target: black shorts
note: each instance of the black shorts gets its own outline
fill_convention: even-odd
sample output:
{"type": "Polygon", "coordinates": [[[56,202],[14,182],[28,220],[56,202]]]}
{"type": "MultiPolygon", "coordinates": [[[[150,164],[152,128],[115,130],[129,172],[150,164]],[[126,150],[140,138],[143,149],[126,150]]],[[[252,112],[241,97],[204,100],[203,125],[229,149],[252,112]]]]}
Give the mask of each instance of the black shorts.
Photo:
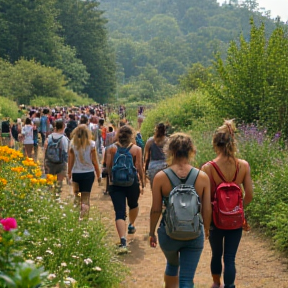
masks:
{"type": "Polygon", "coordinates": [[[79,186],[79,192],[91,192],[92,188],[95,178],[95,173],[93,172],[88,172],[86,173],[72,173],[72,181],[78,184],[79,186]]]}
{"type": "Polygon", "coordinates": [[[115,220],[121,219],[125,220],[126,218],[126,200],[127,198],[127,203],[130,210],[138,207],[138,201],[140,193],[140,190],[138,178],[137,177],[132,185],[132,186],[127,187],[123,187],[112,185],[109,186],[109,194],[112,200],[113,206],[114,206],[115,216],[115,220]]]}

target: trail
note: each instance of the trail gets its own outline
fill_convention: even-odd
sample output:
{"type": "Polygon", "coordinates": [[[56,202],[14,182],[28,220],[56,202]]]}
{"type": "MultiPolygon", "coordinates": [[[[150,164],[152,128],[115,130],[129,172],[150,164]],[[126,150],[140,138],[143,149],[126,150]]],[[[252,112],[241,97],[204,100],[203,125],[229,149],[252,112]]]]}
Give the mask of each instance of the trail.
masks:
{"type": "MultiPolygon", "coordinates": [[[[288,288],[288,259],[281,258],[277,252],[271,250],[269,246],[269,242],[262,239],[253,231],[248,232],[244,232],[237,255],[236,262],[237,274],[235,283],[237,288],[288,288]]],[[[163,275],[165,267],[165,259],[159,245],[156,249],[150,248],[148,243],[149,221],[149,213],[151,205],[151,189],[146,187],[144,195],[140,196],[139,203],[139,215],[136,221],[137,232],[133,235],[128,235],[128,240],[130,253],[120,257],[124,264],[129,267],[131,274],[127,276],[124,282],[122,283],[121,288],[138,288],[163,287],[163,275]]],[[[114,243],[118,242],[118,239],[114,223],[114,213],[112,203],[110,197],[102,193],[104,186],[98,187],[98,184],[94,184],[91,194],[91,204],[97,208],[101,214],[103,222],[107,228],[108,234],[108,238],[114,243]]],[[[212,283],[210,273],[210,265],[211,253],[209,243],[206,239],[205,246],[196,273],[195,280],[195,288],[209,288],[212,283]]],[[[69,187],[65,184],[63,194],[67,195],[69,187]]]]}

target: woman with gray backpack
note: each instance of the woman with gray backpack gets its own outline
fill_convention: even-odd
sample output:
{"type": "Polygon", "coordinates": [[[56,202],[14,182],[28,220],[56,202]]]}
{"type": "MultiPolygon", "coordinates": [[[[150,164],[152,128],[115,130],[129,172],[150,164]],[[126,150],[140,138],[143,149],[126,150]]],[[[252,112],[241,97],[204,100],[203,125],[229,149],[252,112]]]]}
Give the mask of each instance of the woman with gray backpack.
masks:
{"type": "Polygon", "coordinates": [[[155,248],[157,244],[157,238],[155,234],[156,226],[162,213],[162,203],[164,202],[165,209],[157,232],[160,246],[166,258],[167,262],[164,278],[165,284],[165,288],[194,288],[193,278],[204,246],[204,233],[208,236],[211,219],[210,184],[208,176],[203,172],[195,168],[190,164],[195,153],[195,147],[189,135],[182,133],[175,133],[169,137],[168,142],[163,148],[168,160],[169,168],[157,173],[154,179],[152,190],[153,197],[152,206],[150,214],[150,246],[155,248]]]}

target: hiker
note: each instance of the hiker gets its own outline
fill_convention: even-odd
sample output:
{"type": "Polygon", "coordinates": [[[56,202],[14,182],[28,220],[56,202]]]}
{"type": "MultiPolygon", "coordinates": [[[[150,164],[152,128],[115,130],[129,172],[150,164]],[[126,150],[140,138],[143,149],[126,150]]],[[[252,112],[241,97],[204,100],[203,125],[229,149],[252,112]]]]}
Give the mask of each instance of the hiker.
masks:
{"type": "Polygon", "coordinates": [[[22,129],[21,134],[22,134],[24,138],[23,142],[24,146],[24,155],[30,158],[32,157],[32,153],[34,144],[33,135],[33,127],[31,119],[27,117],[25,121],[25,124],[23,128],[22,129]]]}
{"type": "Polygon", "coordinates": [[[118,129],[117,136],[116,135],[117,142],[107,147],[105,153],[106,165],[110,182],[109,191],[114,207],[115,213],[116,228],[120,239],[120,243],[119,247],[124,249],[127,247],[126,234],[126,226],[125,222],[126,218],[126,197],[129,207],[129,217],[128,234],[133,234],[136,232],[135,223],[139,211],[138,200],[140,193],[140,189],[139,185],[141,185],[141,192],[143,195],[145,184],[143,175],[142,156],[141,148],[132,143],[134,131],[130,126],[125,125],[118,129]],[[121,158],[121,154],[128,154],[124,159],[130,162],[121,163],[125,166],[130,168],[126,171],[125,169],[123,174],[121,173],[122,165],[116,161],[121,158]],[[127,175],[131,175],[131,179],[127,179],[127,175]],[[123,185],[121,176],[124,176],[123,185]],[[132,180],[133,181],[128,183],[128,181],[132,180]],[[118,166],[120,169],[116,170],[118,166]]]}
{"type": "Polygon", "coordinates": [[[101,182],[101,178],[97,155],[95,147],[95,141],[91,140],[91,133],[88,128],[86,124],[81,124],[73,130],[72,134],[72,138],[70,144],[68,162],[68,178],[73,180],[73,184],[72,182],[76,202],[80,200],[80,219],[87,218],[89,214],[90,204],[90,195],[94,181],[96,173],[99,185],[101,182]],[[78,196],[79,192],[81,196],[79,200],[78,196]]]}
{"type": "Polygon", "coordinates": [[[42,143],[42,147],[44,147],[44,145],[46,138],[48,135],[50,128],[50,122],[48,117],[49,115],[49,109],[45,108],[42,113],[43,113],[40,119],[40,122],[39,131],[41,135],[42,143]]]}
{"type": "Polygon", "coordinates": [[[0,121],[0,126],[1,132],[0,130],[1,141],[1,145],[4,146],[9,146],[10,148],[11,138],[11,127],[9,119],[5,119],[7,120],[0,121]]]}
{"type": "Polygon", "coordinates": [[[67,125],[64,131],[65,131],[65,135],[67,136],[70,141],[71,139],[71,135],[72,131],[76,128],[78,124],[77,123],[75,120],[75,115],[70,113],[68,117],[69,117],[69,119],[67,123],[67,125]]]}
{"type": "MultiPolygon", "coordinates": [[[[210,229],[210,233],[209,240],[212,251],[211,270],[213,281],[212,288],[216,288],[223,287],[220,282],[222,271],[222,256],[224,260],[224,278],[225,288],[236,288],[234,283],[236,274],[235,263],[235,258],[242,234],[242,224],[244,217],[244,213],[242,204],[247,205],[252,201],[253,193],[252,181],[250,174],[250,168],[247,161],[236,158],[237,147],[235,137],[235,125],[233,120],[226,120],[222,126],[217,129],[213,137],[213,148],[217,155],[215,159],[203,165],[202,169],[209,176],[211,184],[211,200],[214,204],[213,211],[213,220],[210,229]],[[242,207],[242,214],[237,214],[243,217],[238,226],[234,227],[237,221],[233,218],[230,225],[233,227],[224,226],[229,224],[229,219],[225,218],[226,225],[219,221],[226,215],[217,214],[218,212],[216,204],[220,205],[219,199],[215,198],[216,192],[224,185],[227,181],[230,188],[232,183],[235,183],[233,194],[229,196],[232,204],[233,196],[235,197],[236,207],[229,208],[235,212],[242,207]],[[241,185],[243,185],[244,191],[244,197],[242,193],[241,185]],[[236,195],[237,189],[240,196],[236,195]],[[239,198],[240,204],[236,203],[239,198]]],[[[232,217],[230,212],[228,217],[232,217]]],[[[226,211],[226,207],[222,208],[226,211]]]]}
{"type": "MultiPolygon", "coordinates": [[[[158,231],[159,244],[166,258],[167,262],[164,278],[166,288],[172,288],[176,287],[185,288],[194,288],[193,280],[195,273],[204,245],[204,230],[207,237],[211,220],[210,183],[208,176],[203,172],[191,166],[190,163],[195,154],[195,147],[189,135],[182,133],[176,133],[171,135],[168,142],[165,146],[165,150],[170,163],[168,168],[157,173],[154,178],[152,190],[153,198],[150,216],[150,246],[154,248],[157,246],[157,238],[155,234],[155,229],[162,211],[162,202],[166,208],[163,214],[158,231]],[[194,222],[193,227],[189,222],[189,227],[195,228],[197,232],[196,236],[182,234],[183,237],[175,239],[167,235],[167,221],[166,217],[168,206],[170,193],[175,186],[175,180],[183,184],[190,179],[190,175],[193,176],[193,195],[198,198],[197,204],[203,207],[198,207],[197,216],[198,221],[194,222]],[[172,182],[172,176],[175,178],[172,182]]],[[[191,202],[186,202],[188,208],[191,202]]]]}
{"type": "Polygon", "coordinates": [[[64,131],[65,125],[63,119],[59,119],[55,121],[55,132],[52,132],[47,138],[44,145],[44,160],[45,174],[57,175],[57,179],[56,192],[61,194],[63,180],[67,175],[68,151],[69,142],[68,138],[64,135],[64,131]]]}
{"type": "Polygon", "coordinates": [[[141,128],[142,122],[143,124],[144,118],[145,118],[143,114],[144,112],[144,107],[142,106],[141,105],[138,109],[137,114],[138,130],[142,129],[141,128]]]}
{"type": "Polygon", "coordinates": [[[145,173],[148,177],[150,181],[151,188],[152,188],[153,180],[156,173],[167,167],[166,158],[166,157],[163,151],[163,148],[168,138],[166,136],[166,131],[165,126],[162,122],[155,126],[154,136],[149,138],[146,143],[144,150],[145,164],[145,173]]]}

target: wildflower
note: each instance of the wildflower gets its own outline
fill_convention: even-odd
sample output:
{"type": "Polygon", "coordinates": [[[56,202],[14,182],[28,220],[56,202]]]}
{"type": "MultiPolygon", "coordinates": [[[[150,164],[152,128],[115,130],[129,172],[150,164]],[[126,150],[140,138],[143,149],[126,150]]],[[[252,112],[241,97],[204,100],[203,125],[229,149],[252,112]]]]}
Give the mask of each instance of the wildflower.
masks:
{"type": "Polygon", "coordinates": [[[33,209],[29,209],[28,208],[27,213],[30,213],[34,211],[33,209]]]}
{"type": "Polygon", "coordinates": [[[64,261],[63,263],[61,263],[62,268],[63,267],[67,267],[67,265],[64,261]]]}
{"type": "Polygon", "coordinates": [[[13,229],[16,229],[17,227],[17,223],[16,219],[12,218],[8,218],[0,220],[1,225],[2,223],[3,228],[5,231],[9,231],[13,229]]]}
{"type": "Polygon", "coordinates": [[[74,284],[77,282],[75,279],[74,279],[70,277],[68,277],[64,280],[67,280],[63,282],[66,284],[71,284],[69,283],[74,284]]]}
{"type": "Polygon", "coordinates": [[[48,280],[52,280],[56,278],[56,275],[54,274],[49,274],[47,277],[48,280]]]}
{"type": "Polygon", "coordinates": [[[3,186],[6,186],[7,184],[7,180],[3,178],[0,178],[0,185],[2,183],[3,186]]]}
{"type": "Polygon", "coordinates": [[[30,259],[29,259],[25,261],[26,263],[31,265],[34,264],[34,261],[30,259]]]}
{"type": "Polygon", "coordinates": [[[43,261],[43,258],[39,256],[35,258],[37,259],[35,260],[39,261],[43,261]]]}
{"type": "Polygon", "coordinates": [[[84,263],[87,265],[93,262],[90,258],[86,258],[88,259],[84,259],[84,263]]]}
{"type": "Polygon", "coordinates": [[[47,248],[46,253],[48,253],[52,255],[54,255],[53,251],[49,249],[48,250],[47,248]]]}
{"type": "Polygon", "coordinates": [[[92,270],[95,271],[99,271],[99,272],[103,270],[99,267],[97,266],[95,267],[93,267],[92,270]]]}

